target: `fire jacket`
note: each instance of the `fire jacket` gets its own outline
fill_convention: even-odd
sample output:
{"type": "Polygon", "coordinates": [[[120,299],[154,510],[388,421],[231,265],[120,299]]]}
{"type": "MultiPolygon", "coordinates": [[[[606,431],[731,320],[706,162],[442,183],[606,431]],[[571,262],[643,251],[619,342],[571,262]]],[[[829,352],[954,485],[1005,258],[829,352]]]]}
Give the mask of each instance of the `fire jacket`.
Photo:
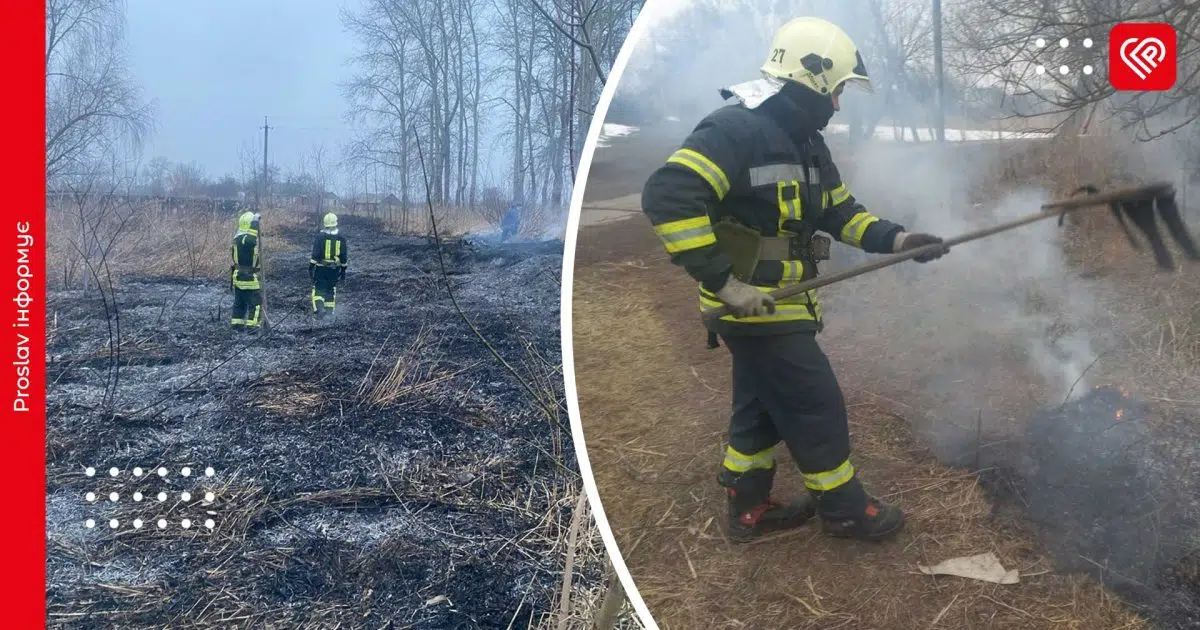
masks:
{"type": "Polygon", "coordinates": [[[348,263],[348,244],[344,236],[340,234],[331,234],[323,231],[318,233],[314,241],[310,262],[310,266],[331,267],[340,269],[346,267],[348,263]]]}
{"type": "Polygon", "coordinates": [[[240,232],[233,238],[231,272],[234,289],[247,290],[256,290],[261,288],[259,277],[260,268],[258,238],[254,233],[240,232]]]}
{"type": "MultiPolygon", "coordinates": [[[[823,138],[814,125],[797,124],[806,117],[797,104],[779,95],[752,109],[738,103],[722,107],[703,119],[670,158],[647,179],[642,196],[643,209],[674,264],[681,266],[699,283],[700,311],[723,306],[714,293],[723,287],[735,267],[729,253],[719,246],[713,223],[729,218],[765,237],[795,237],[795,255],[773,260],[759,260],[750,278],[739,278],[765,292],[817,276],[817,259],[803,247],[816,232],[824,232],[841,242],[871,253],[892,253],[895,236],[905,229],[899,224],[876,217],[859,204],[843,182],[823,138]]],[[[706,324],[711,334],[766,335],[822,330],[823,316],[816,290],[777,301],[775,313],[737,319],[732,314],[706,324]]]]}

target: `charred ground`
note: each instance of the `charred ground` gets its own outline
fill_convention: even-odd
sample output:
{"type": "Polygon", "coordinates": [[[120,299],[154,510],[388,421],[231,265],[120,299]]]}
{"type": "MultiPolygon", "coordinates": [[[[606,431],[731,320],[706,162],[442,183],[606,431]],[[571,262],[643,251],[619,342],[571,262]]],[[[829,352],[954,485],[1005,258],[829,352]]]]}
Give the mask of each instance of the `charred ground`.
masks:
{"type": "MultiPolygon", "coordinates": [[[[123,276],[108,316],[100,295],[58,290],[49,296],[48,364],[47,507],[49,622],[76,627],[328,627],[527,627],[551,608],[561,579],[561,535],[571,518],[578,478],[560,401],[558,302],[561,241],[493,246],[457,238],[443,242],[446,270],[464,312],[495,351],[522,375],[519,382],[457,314],[442,283],[437,244],[429,238],[391,236],[371,220],[345,216],[342,229],[351,242],[351,265],[333,324],[317,324],[310,319],[307,261],[312,232],[299,226],[264,233],[270,334],[257,339],[229,332],[227,280],[123,276]]],[[[593,567],[575,567],[585,583],[601,579],[593,567]]]]}

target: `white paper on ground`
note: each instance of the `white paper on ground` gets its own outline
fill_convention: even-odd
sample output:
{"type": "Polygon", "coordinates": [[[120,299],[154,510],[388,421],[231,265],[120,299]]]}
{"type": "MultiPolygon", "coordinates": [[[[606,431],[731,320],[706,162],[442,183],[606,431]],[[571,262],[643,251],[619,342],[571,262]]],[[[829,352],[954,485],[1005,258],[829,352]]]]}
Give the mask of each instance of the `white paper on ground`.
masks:
{"type": "Polygon", "coordinates": [[[918,565],[918,570],[927,575],[949,575],[999,584],[1007,585],[1019,583],[1019,570],[1006,570],[993,552],[989,552],[976,555],[949,559],[932,566],[918,565]]]}

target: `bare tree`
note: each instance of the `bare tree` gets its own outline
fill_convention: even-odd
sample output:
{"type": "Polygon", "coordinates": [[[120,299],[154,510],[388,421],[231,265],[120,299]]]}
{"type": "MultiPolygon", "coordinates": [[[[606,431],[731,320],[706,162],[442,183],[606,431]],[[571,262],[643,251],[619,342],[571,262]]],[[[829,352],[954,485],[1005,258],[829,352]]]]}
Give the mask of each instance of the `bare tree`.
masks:
{"type": "Polygon", "coordinates": [[[527,0],[368,0],[361,10],[344,14],[344,22],[360,39],[360,49],[354,60],[359,73],[345,89],[360,133],[347,152],[348,160],[385,167],[388,179],[398,179],[398,193],[405,209],[414,195],[415,142],[419,136],[429,167],[430,197],[436,204],[477,207],[485,183],[480,175],[502,160],[508,166],[509,198],[531,206],[564,204],[570,193],[576,163],[592,113],[612,63],[641,5],[641,0],[563,0],[534,3],[527,0]]]}
{"type": "Polygon", "coordinates": [[[1051,3],[1040,0],[960,0],[948,6],[946,32],[955,45],[947,64],[975,90],[1000,89],[1011,117],[1047,120],[1034,128],[1043,132],[1080,126],[1097,113],[1135,131],[1139,139],[1150,140],[1186,127],[1200,117],[1200,3],[1157,0],[1065,0],[1051,3]],[[1102,52],[1078,45],[1085,37],[1102,42],[1113,25],[1125,21],[1148,21],[1172,23],[1178,34],[1178,81],[1172,90],[1165,92],[1116,92],[1106,78],[1102,52]],[[1059,48],[1056,44],[1060,37],[1077,45],[1059,48]],[[1093,65],[1092,75],[1079,71],[1086,65],[1093,65]],[[1065,75],[1056,71],[1061,67],[1069,68],[1065,75]]]}
{"type": "Polygon", "coordinates": [[[327,150],[323,142],[313,146],[307,154],[303,156],[301,162],[305,172],[311,176],[311,185],[307,193],[314,201],[315,213],[322,214],[325,210],[325,203],[330,181],[330,165],[327,158],[327,150]]]}
{"type": "Polygon", "coordinates": [[[151,107],[143,102],[140,89],[128,71],[124,54],[124,3],[119,0],[46,0],[46,178],[53,182],[66,173],[86,169],[88,163],[104,153],[119,149],[121,141],[138,144],[152,124],[151,107]]]}
{"type": "Polygon", "coordinates": [[[208,181],[202,166],[194,161],[190,163],[178,163],[171,169],[168,181],[168,193],[172,196],[193,196],[201,194],[208,181]]]}
{"type": "Polygon", "coordinates": [[[63,281],[65,287],[79,286],[87,296],[95,289],[100,298],[108,334],[108,354],[107,381],[102,403],[105,409],[113,407],[118,389],[122,332],[117,296],[117,284],[112,263],[118,249],[130,233],[135,213],[129,192],[138,170],[117,159],[111,158],[104,162],[92,162],[86,171],[77,171],[62,179],[55,197],[58,203],[50,210],[67,228],[53,234],[54,238],[66,240],[60,246],[67,250],[63,281]],[[74,277],[74,270],[80,270],[79,278],[74,277]]]}

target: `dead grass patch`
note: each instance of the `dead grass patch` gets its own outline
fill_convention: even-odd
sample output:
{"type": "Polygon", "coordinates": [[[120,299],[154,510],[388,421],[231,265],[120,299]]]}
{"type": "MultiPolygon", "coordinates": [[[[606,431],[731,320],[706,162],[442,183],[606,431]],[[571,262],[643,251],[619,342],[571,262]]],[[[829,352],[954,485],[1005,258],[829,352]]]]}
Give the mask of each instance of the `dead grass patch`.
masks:
{"type": "MultiPolygon", "coordinates": [[[[103,252],[118,281],[123,276],[146,278],[182,277],[186,278],[221,277],[227,272],[230,262],[231,239],[236,231],[236,217],[213,213],[160,209],[151,203],[137,206],[87,207],[89,228],[81,227],[78,208],[61,205],[47,207],[47,277],[51,288],[78,288],[88,272],[85,258],[98,265],[103,252]],[[93,249],[86,258],[83,254],[87,241],[93,242],[93,249]]],[[[270,236],[289,229],[309,226],[308,216],[303,213],[284,210],[264,213],[264,250],[267,255],[266,273],[271,274],[270,259],[272,254],[298,251],[299,247],[287,239],[270,236]]]]}
{"type": "Polygon", "coordinates": [[[251,407],[286,417],[296,417],[309,416],[320,412],[326,404],[325,396],[315,383],[304,381],[285,371],[266,375],[255,384],[255,388],[260,390],[251,403],[251,407]]]}
{"type": "Polygon", "coordinates": [[[444,387],[454,378],[478,364],[478,361],[462,368],[451,369],[442,365],[440,347],[429,326],[423,324],[416,336],[388,366],[380,366],[378,373],[376,367],[389,339],[384,341],[359,385],[355,396],[361,403],[378,408],[394,405],[419,394],[426,403],[442,388],[452,393],[452,388],[444,387]]]}
{"type": "MultiPolygon", "coordinates": [[[[876,493],[899,504],[910,514],[910,529],[895,542],[874,546],[825,539],[812,526],[737,547],[723,536],[724,499],[713,481],[726,428],[728,400],[728,360],[724,352],[703,354],[698,327],[665,322],[688,322],[681,307],[668,316],[652,297],[631,292],[631,287],[687,288],[675,269],[658,264],[577,268],[574,303],[576,372],[585,437],[604,508],[642,595],[662,628],[956,628],[1141,628],[1143,624],[1112,596],[1087,578],[1054,573],[1046,556],[1016,522],[995,521],[975,476],[938,463],[913,437],[904,420],[876,398],[848,390],[857,461],[864,478],[876,493]],[[994,551],[1007,567],[1022,570],[1022,584],[1003,586],[919,575],[916,565],[985,551],[994,551]]],[[[781,489],[799,493],[803,488],[781,449],[781,489]]]]}

